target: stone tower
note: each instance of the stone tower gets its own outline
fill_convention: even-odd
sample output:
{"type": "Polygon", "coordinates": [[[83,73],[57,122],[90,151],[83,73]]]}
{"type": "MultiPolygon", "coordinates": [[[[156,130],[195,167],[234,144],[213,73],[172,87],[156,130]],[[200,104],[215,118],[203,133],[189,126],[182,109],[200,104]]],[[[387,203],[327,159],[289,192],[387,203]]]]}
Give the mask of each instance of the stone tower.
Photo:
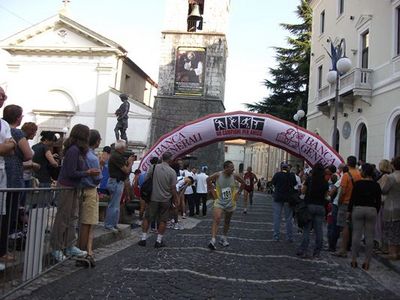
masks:
{"type": "MultiPolygon", "coordinates": [[[[230,0],[166,0],[166,15],[164,27],[162,34],[161,52],[158,83],[158,94],[155,99],[151,130],[151,144],[153,144],[163,135],[184,124],[212,113],[219,113],[224,112],[224,97],[227,50],[226,34],[230,0]]],[[[211,171],[221,168],[224,158],[224,144],[220,142],[196,150],[190,154],[198,158],[194,165],[208,165],[211,171]]]]}

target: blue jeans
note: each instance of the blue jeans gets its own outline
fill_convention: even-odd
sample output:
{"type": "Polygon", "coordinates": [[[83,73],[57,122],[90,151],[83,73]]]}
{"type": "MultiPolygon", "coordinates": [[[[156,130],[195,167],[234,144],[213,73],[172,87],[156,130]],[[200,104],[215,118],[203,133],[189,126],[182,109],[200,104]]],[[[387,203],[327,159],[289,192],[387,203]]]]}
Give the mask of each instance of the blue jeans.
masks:
{"type": "Polygon", "coordinates": [[[298,250],[298,252],[302,254],[306,254],[309,245],[310,237],[310,232],[313,227],[315,234],[315,245],[313,253],[314,257],[315,256],[319,255],[322,248],[323,242],[323,222],[325,215],[325,208],[321,205],[317,205],[309,204],[308,209],[311,215],[312,219],[303,229],[302,241],[298,250]]]}
{"type": "Polygon", "coordinates": [[[336,251],[337,240],[338,240],[340,233],[339,227],[336,224],[337,220],[338,208],[338,206],[334,204],[332,206],[332,223],[328,224],[327,229],[328,241],[329,245],[329,249],[333,251],[336,251]]]}
{"type": "Polygon", "coordinates": [[[292,209],[287,202],[281,202],[273,201],[273,214],[274,232],[273,236],[274,240],[279,240],[280,238],[280,231],[281,219],[282,207],[284,210],[286,226],[286,240],[291,241],[292,241],[293,237],[293,225],[292,221],[293,217],[293,213],[292,209]]]}
{"type": "Polygon", "coordinates": [[[114,178],[109,178],[108,182],[107,187],[111,195],[110,201],[109,201],[106,213],[105,222],[105,227],[108,228],[114,228],[118,224],[120,213],[120,202],[121,198],[124,188],[124,181],[119,181],[119,182],[114,178]]]}

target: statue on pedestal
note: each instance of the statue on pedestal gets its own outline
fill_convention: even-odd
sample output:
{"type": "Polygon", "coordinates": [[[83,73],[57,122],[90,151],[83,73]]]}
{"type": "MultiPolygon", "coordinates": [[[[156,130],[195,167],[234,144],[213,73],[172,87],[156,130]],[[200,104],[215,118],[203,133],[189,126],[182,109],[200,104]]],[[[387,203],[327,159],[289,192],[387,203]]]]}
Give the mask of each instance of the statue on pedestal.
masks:
{"type": "Polygon", "coordinates": [[[128,127],[128,117],[130,106],[130,104],[128,100],[128,96],[125,94],[120,94],[120,98],[122,102],[122,103],[118,109],[116,110],[115,114],[117,117],[117,123],[114,130],[117,142],[120,138],[128,142],[128,140],[126,134],[126,130],[128,127]]]}

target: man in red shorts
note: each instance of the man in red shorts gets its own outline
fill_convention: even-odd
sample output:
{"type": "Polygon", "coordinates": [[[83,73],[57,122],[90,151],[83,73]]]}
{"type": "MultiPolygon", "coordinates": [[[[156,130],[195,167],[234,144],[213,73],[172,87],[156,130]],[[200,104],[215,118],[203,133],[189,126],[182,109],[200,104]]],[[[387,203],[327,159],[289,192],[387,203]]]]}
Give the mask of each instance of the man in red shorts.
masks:
{"type": "Polygon", "coordinates": [[[243,178],[245,183],[244,190],[244,209],[243,213],[247,215],[247,207],[248,199],[250,199],[250,205],[254,204],[253,203],[253,197],[254,185],[258,180],[255,174],[253,173],[252,172],[252,168],[248,167],[246,173],[245,173],[243,178]]]}

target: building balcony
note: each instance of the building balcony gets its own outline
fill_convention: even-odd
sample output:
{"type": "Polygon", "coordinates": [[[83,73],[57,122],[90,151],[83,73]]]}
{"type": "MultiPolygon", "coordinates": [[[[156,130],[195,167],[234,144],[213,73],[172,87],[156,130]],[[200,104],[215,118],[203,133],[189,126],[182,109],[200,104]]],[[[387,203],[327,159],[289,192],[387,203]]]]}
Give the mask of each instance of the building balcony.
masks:
{"type": "MultiPolygon", "coordinates": [[[[352,105],[354,101],[358,99],[363,101],[371,105],[372,87],[372,79],[373,71],[370,69],[355,68],[340,78],[339,93],[340,96],[339,103],[341,107],[344,102],[346,102],[352,105]]],[[[334,104],[335,96],[335,84],[329,84],[318,90],[317,108],[324,113],[328,113],[330,109],[330,106],[334,104]]]]}

